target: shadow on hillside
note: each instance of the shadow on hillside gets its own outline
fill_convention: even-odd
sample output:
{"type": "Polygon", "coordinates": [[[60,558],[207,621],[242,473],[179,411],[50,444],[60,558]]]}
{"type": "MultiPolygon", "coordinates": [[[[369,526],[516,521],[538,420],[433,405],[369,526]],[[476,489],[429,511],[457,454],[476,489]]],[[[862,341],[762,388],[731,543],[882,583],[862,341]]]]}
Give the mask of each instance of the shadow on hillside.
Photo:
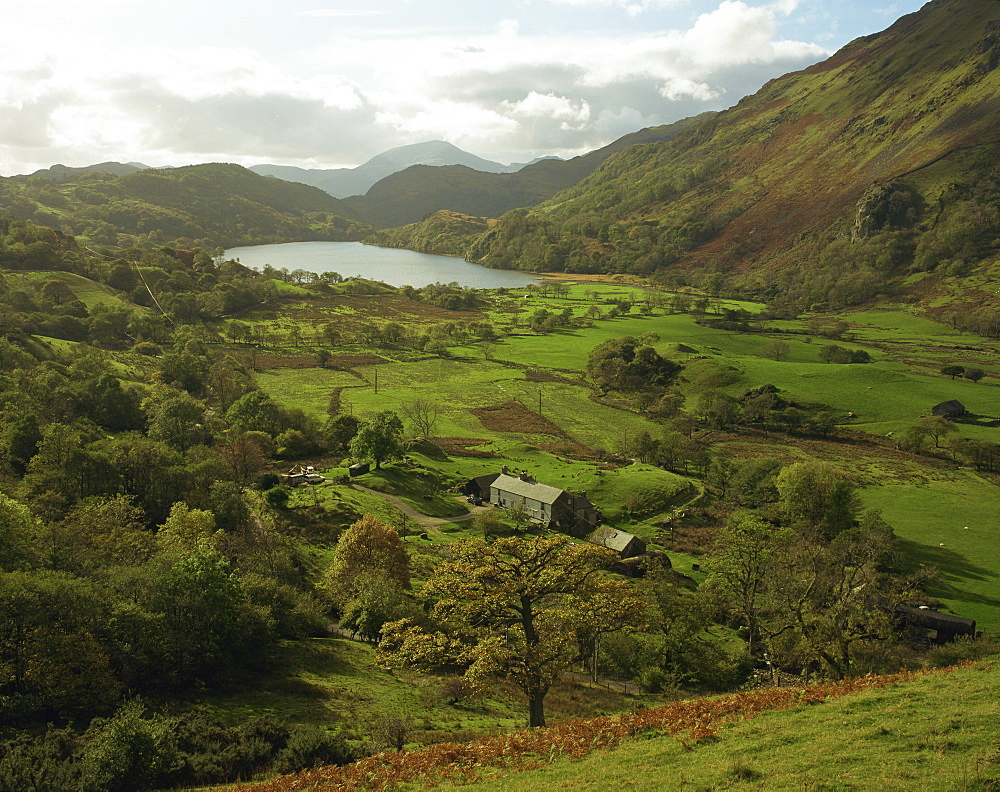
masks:
{"type": "Polygon", "coordinates": [[[1000,607],[1000,597],[983,595],[965,590],[961,583],[967,580],[989,581],[998,579],[996,572],[979,565],[957,552],[946,547],[935,547],[904,539],[899,539],[899,546],[907,561],[908,570],[915,570],[920,566],[935,567],[939,569],[937,584],[951,598],[968,602],[1000,607]]]}

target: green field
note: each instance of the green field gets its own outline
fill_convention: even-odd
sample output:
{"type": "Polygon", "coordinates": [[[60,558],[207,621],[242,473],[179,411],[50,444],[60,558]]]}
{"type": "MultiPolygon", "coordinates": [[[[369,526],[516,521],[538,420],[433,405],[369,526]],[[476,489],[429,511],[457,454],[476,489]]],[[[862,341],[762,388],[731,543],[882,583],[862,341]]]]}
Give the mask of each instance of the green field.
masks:
{"type": "Polygon", "coordinates": [[[5,278],[12,286],[24,288],[39,289],[46,283],[53,280],[64,281],[77,298],[90,310],[98,306],[126,306],[131,310],[143,312],[149,309],[122,301],[121,297],[114,289],[79,275],[63,272],[39,271],[41,272],[15,272],[5,273],[5,278]]]}
{"type": "MultiPolygon", "coordinates": [[[[806,406],[831,410],[843,426],[880,436],[901,433],[942,401],[957,398],[974,414],[1000,417],[1000,389],[991,375],[977,383],[940,375],[939,368],[949,362],[974,363],[993,373],[994,345],[906,311],[881,309],[846,314],[851,340],[834,342],[808,333],[806,320],[766,322],[780,333],[737,333],[701,326],[688,314],[628,315],[543,335],[519,328],[494,345],[489,361],[477,345],[455,348],[455,357],[416,356],[410,351],[352,345],[344,350],[348,355],[375,355],[385,363],[354,365],[349,371],[304,367],[272,368],[257,375],[260,385],[282,403],[325,420],[332,390],[340,389],[340,410],[360,416],[379,410],[400,410],[416,396],[435,402],[442,409],[433,435],[459,444],[441,459],[414,454],[419,467],[431,472],[442,488],[456,488],[465,480],[506,465],[527,470],[546,483],[588,493],[612,522],[651,539],[656,537],[656,522],[699,494],[695,481],[647,466],[631,466],[608,471],[577,453],[582,448],[616,455],[642,431],[659,437],[660,426],[639,412],[595,395],[583,376],[590,351],[606,339],[655,333],[657,351],[685,365],[679,385],[691,410],[704,390],[720,388],[734,397],[768,382],[776,386],[784,399],[806,406]],[[819,361],[819,350],[829,342],[870,352],[868,364],[830,364],[819,361]],[[648,513],[624,513],[624,501],[639,491],[663,506],[648,513]],[[767,356],[767,345],[777,338],[787,342],[787,357],[779,361],[767,356]],[[493,413],[502,407],[509,408],[502,421],[493,413]]],[[[996,591],[1000,582],[1000,559],[985,532],[955,528],[946,518],[969,513],[969,520],[985,526],[1000,502],[996,485],[970,472],[932,472],[916,457],[906,464],[833,444],[825,457],[865,484],[865,501],[882,509],[913,559],[942,568],[942,576],[928,591],[956,612],[976,619],[982,629],[1000,630],[996,591]]],[[[541,306],[555,312],[567,306],[582,316],[589,291],[642,296],[633,286],[573,285],[568,299],[506,300],[529,314],[541,306]]],[[[755,452],[790,459],[809,458],[795,442],[777,434],[755,452]]],[[[419,509],[432,507],[399,481],[385,480],[378,487],[419,509]]],[[[958,435],[997,441],[1000,428],[961,423],[958,435]]],[[[375,507],[389,515],[397,513],[383,502],[375,507]]],[[[448,514],[447,504],[439,504],[437,513],[448,514]]]]}
{"type": "Polygon", "coordinates": [[[935,567],[939,570],[938,578],[926,587],[928,594],[941,600],[954,612],[968,618],[976,619],[978,628],[994,634],[1000,631],[1000,530],[995,517],[1000,513],[1000,488],[970,471],[957,471],[950,476],[923,480],[917,483],[891,484],[867,488],[862,494],[867,504],[879,509],[904,543],[903,550],[912,563],[935,567]]]}

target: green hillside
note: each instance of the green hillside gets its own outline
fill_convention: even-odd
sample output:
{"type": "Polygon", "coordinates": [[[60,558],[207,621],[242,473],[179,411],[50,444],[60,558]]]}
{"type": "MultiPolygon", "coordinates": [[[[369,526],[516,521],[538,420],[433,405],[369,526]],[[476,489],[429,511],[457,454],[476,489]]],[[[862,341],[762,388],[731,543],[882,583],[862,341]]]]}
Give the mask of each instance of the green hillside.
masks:
{"type": "Polygon", "coordinates": [[[1000,781],[1000,754],[997,743],[995,689],[1000,677],[996,658],[970,667],[895,678],[870,678],[845,685],[745,692],[720,699],[687,701],[622,716],[573,723],[549,729],[462,744],[453,743],[401,754],[381,754],[345,768],[328,767],[267,783],[241,786],[242,792],[292,792],[296,790],[415,790],[422,789],[518,792],[541,790],[717,790],[740,789],[781,790],[993,790],[1000,781]]]}
{"type": "Polygon", "coordinates": [[[995,306],[996,295],[987,285],[1000,248],[1000,231],[997,67],[1000,62],[1000,6],[992,0],[935,0],[882,33],[855,41],[823,63],[772,81],[732,108],[686,130],[673,141],[634,146],[613,157],[588,178],[532,210],[508,214],[473,246],[469,258],[492,267],[589,273],[626,272],[721,289],[729,288],[801,305],[858,303],[900,288],[939,310],[934,295],[973,307],[995,306]]]}
{"type": "Polygon", "coordinates": [[[0,209],[20,219],[57,228],[100,245],[127,246],[176,242],[212,247],[284,241],[359,239],[368,230],[342,202],[315,188],[258,175],[235,164],[209,164],[170,169],[149,169],[117,176],[107,172],[82,170],[57,181],[40,176],[14,177],[0,180],[0,209]]]}
{"type": "Polygon", "coordinates": [[[471,239],[487,231],[496,222],[483,217],[477,217],[447,210],[439,210],[427,216],[419,222],[397,228],[382,230],[366,238],[365,243],[387,247],[407,249],[430,254],[465,256],[471,239]]]}
{"type": "Polygon", "coordinates": [[[364,195],[346,199],[344,203],[367,222],[382,228],[414,223],[439,209],[477,216],[495,218],[512,209],[532,206],[575,184],[595,170],[612,155],[631,146],[656,141],[670,141],[686,129],[712,115],[707,113],[696,118],[683,120],[674,124],[640,130],[599,149],[568,161],[548,159],[531,164],[514,173],[486,173],[461,165],[439,167],[416,165],[382,179],[364,195]]]}

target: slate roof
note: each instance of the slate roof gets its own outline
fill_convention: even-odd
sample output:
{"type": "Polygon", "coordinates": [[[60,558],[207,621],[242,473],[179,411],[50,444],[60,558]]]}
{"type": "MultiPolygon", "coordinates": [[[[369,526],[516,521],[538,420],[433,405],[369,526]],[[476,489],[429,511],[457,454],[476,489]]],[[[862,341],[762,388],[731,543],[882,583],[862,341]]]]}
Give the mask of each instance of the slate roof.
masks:
{"type": "Polygon", "coordinates": [[[503,492],[548,504],[552,504],[563,494],[564,490],[532,481],[525,481],[519,478],[503,474],[499,474],[490,486],[503,492]]]}
{"type": "Polygon", "coordinates": [[[487,474],[473,478],[470,483],[474,483],[482,491],[488,491],[490,487],[500,474],[493,473],[495,474],[487,474]]]}
{"type": "Polygon", "coordinates": [[[965,406],[959,401],[954,399],[939,403],[933,407],[931,411],[933,415],[942,416],[964,416],[967,412],[965,406]]]}
{"type": "Polygon", "coordinates": [[[632,534],[607,526],[596,529],[587,538],[589,542],[599,545],[618,552],[626,550],[628,546],[636,537],[632,534]]]}

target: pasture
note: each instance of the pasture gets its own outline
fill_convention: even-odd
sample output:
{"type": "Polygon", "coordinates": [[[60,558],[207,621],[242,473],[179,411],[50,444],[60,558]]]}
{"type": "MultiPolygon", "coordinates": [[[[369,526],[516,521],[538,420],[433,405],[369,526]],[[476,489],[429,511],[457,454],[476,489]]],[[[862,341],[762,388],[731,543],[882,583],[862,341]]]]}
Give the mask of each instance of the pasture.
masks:
{"type": "MultiPolygon", "coordinates": [[[[411,454],[418,468],[432,472],[442,489],[454,489],[463,481],[506,465],[526,470],[545,483],[589,494],[612,523],[652,539],[656,523],[699,494],[699,481],[621,459],[630,439],[644,432],[658,438],[662,427],[619,396],[601,397],[584,375],[590,350],[609,338],[648,335],[658,352],[685,366],[677,385],[689,410],[696,409],[701,394],[716,389],[735,397],[770,382],[783,398],[809,409],[829,409],[841,426],[882,438],[904,432],[940,402],[957,398],[976,416],[1000,416],[999,368],[993,341],[974,337],[905,310],[878,309],[844,314],[844,341],[816,335],[823,327],[806,319],[760,322],[755,332],[734,332],[698,324],[695,314],[635,311],[538,334],[523,327],[525,318],[540,308],[584,317],[589,304],[607,310],[609,299],[642,299],[644,291],[630,285],[573,284],[567,297],[504,295],[487,312],[504,335],[486,351],[481,344],[455,345],[448,356],[432,356],[400,346],[367,346],[355,338],[330,350],[344,364],[326,369],[307,362],[311,347],[275,349],[272,366],[258,374],[258,383],[277,400],[324,420],[334,392],[341,411],[360,416],[381,410],[401,411],[418,396],[439,406],[433,434],[441,454],[411,454]],[[869,363],[839,364],[821,362],[820,349],[832,343],[869,353],[869,363]],[[988,374],[979,382],[942,375],[939,368],[950,363],[981,366],[988,374]],[[781,356],[772,353],[776,339],[786,343],[781,356]],[[284,354],[292,365],[280,365],[284,354]]],[[[1000,628],[996,607],[1000,562],[983,527],[1000,504],[1000,490],[991,481],[967,471],[955,471],[942,456],[928,468],[918,456],[896,461],[875,449],[863,452],[775,435],[764,439],[750,437],[754,455],[771,455],[789,461],[819,454],[865,485],[864,500],[880,507],[903,541],[909,558],[943,569],[928,593],[990,630],[1000,628]],[[959,514],[969,514],[970,532],[947,521],[959,514]]],[[[350,297],[351,322],[405,317],[396,298],[378,298],[369,318],[357,313],[365,301],[350,297]]],[[[384,476],[378,487],[419,509],[427,505],[402,482],[384,476]]],[[[1000,441],[1000,429],[983,422],[958,424],[958,436],[1000,441]]],[[[337,315],[337,297],[320,313],[297,299],[294,311],[318,317],[337,315]]],[[[410,306],[413,329],[422,327],[438,313],[410,306]]],[[[731,438],[719,448],[732,461],[739,461],[742,445],[731,438]]]]}

